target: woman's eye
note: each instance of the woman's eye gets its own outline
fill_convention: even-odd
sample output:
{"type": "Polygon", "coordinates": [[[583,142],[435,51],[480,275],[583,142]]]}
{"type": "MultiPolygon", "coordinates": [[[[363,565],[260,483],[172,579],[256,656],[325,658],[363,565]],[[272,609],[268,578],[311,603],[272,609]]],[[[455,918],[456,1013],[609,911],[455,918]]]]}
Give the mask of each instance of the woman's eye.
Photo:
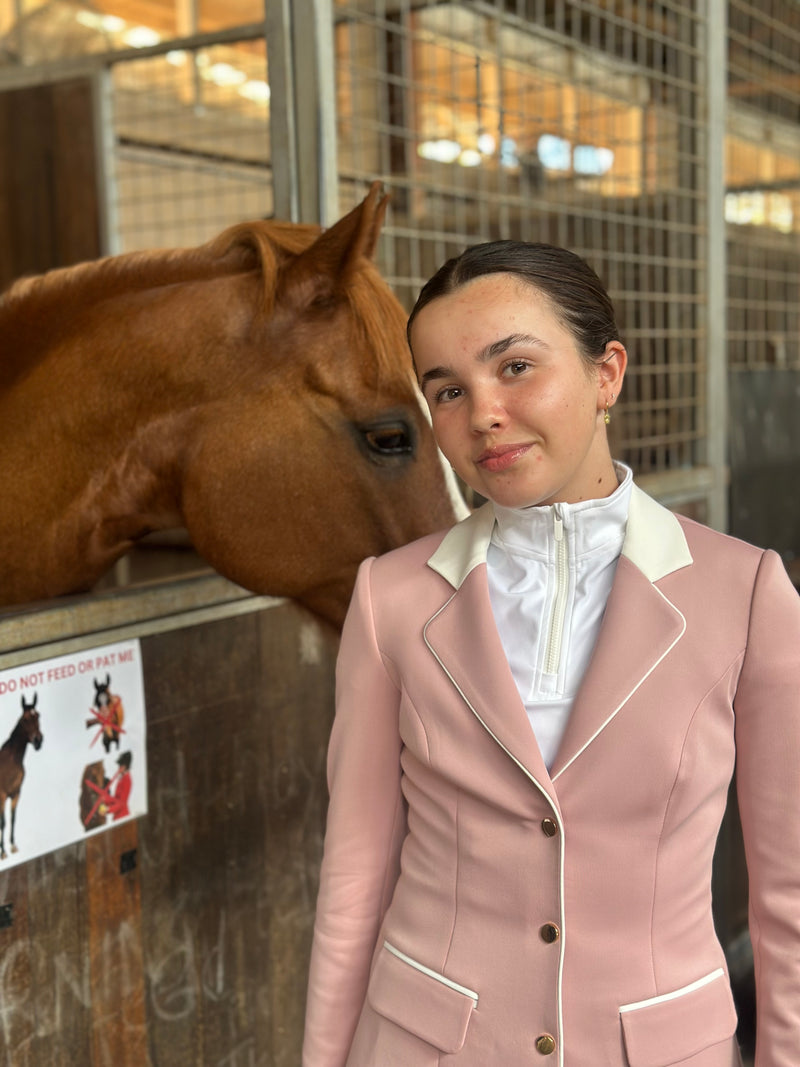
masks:
{"type": "Polygon", "coordinates": [[[435,403],[445,403],[459,398],[462,394],[461,388],[456,386],[448,386],[436,392],[434,396],[435,403]]]}
{"type": "Polygon", "coordinates": [[[503,373],[507,376],[518,376],[524,373],[529,368],[529,364],[527,362],[519,360],[515,360],[506,364],[503,369],[503,373]]]}

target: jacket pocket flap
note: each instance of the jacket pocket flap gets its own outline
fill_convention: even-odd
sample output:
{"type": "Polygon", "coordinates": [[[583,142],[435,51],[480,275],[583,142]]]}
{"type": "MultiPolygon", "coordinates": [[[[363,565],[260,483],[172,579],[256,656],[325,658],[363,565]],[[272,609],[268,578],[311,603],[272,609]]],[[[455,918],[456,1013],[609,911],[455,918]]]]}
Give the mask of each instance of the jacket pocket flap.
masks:
{"type": "Polygon", "coordinates": [[[737,1017],[724,971],[719,969],[680,990],[619,1008],[629,1067],[664,1067],[681,1061],[733,1035],[737,1024],[737,1017]]]}
{"type": "Polygon", "coordinates": [[[477,1004],[477,994],[432,971],[401,953],[385,942],[376,961],[370,981],[368,995],[370,1006],[381,1015],[444,1053],[456,1053],[462,1048],[473,1009],[477,1004]]]}

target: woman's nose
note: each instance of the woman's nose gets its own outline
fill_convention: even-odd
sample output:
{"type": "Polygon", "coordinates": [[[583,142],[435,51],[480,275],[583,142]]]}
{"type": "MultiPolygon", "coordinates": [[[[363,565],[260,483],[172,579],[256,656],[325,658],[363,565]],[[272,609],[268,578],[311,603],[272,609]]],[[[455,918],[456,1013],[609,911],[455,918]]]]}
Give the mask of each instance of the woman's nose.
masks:
{"type": "Polygon", "coordinates": [[[501,403],[494,390],[474,390],[472,395],[471,414],[471,429],[476,433],[484,434],[502,425],[506,415],[501,403]]]}

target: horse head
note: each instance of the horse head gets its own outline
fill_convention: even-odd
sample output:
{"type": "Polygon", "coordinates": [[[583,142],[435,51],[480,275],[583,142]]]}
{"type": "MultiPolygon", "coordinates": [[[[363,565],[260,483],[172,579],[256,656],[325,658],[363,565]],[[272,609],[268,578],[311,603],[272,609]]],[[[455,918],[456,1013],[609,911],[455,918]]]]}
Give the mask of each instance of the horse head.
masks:
{"type": "Polygon", "coordinates": [[[28,704],[23,693],[21,700],[23,712],[19,724],[25,740],[33,745],[35,750],[40,750],[43,740],[43,735],[40,729],[40,719],[39,714],[36,710],[37,700],[37,693],[34,691],[32,703],[28,704]]]}
{"type": "Polygon", "coordinates": [[[371,261],[388,201],[375,185],[365,200],[329,230],[318,234],[300,251],[277,253],[266,232],[252,226],[238,229],[231,240],[252,250],[260,277],[260,312],[250,325],[248,350],[239,353],[240,374],[247,373],[249,384],[224,417],[209,418],[183,483],[181,506],[194,545],[218,570],[252,590],[293,597],[336,625],[341,624],[360,561],[453,523],[455,516],[441,462],[414,380],[405,334],[406,314],[371,261]]]}
{"type": "Polygon", "coordinates": [[[406,314],[371,261],[388,202],[376,183],[362,203],[326,232],[317,227],[262,221],[236,225],[198,249],[135,253],[71,267],[16,283],[0,301],[0,465],[6,503],[0,514],[0,603],[16,603],[88,588],[138,540],[154,530],[185,526],[199,553],[223,575],[255,592],[294,598],[334,625],[341,625],[360,560],[451,524],[456,516],[443,467],[416,387],[405,336],[406,314]]]}

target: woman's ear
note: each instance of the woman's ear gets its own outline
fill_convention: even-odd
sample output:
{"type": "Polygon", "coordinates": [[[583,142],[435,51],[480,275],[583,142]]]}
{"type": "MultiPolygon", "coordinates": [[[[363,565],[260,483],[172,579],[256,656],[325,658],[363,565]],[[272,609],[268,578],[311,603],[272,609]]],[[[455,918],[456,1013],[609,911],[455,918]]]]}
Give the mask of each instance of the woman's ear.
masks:
{"type": "Polygon", "coordinates": [[[610,408],[620,396],[627,364],[627,351],[620,341],[614,340],[607,344],[602,360],[598,363],[598,382],[599,386],[598,405],[600,409],[610,408]]]}

